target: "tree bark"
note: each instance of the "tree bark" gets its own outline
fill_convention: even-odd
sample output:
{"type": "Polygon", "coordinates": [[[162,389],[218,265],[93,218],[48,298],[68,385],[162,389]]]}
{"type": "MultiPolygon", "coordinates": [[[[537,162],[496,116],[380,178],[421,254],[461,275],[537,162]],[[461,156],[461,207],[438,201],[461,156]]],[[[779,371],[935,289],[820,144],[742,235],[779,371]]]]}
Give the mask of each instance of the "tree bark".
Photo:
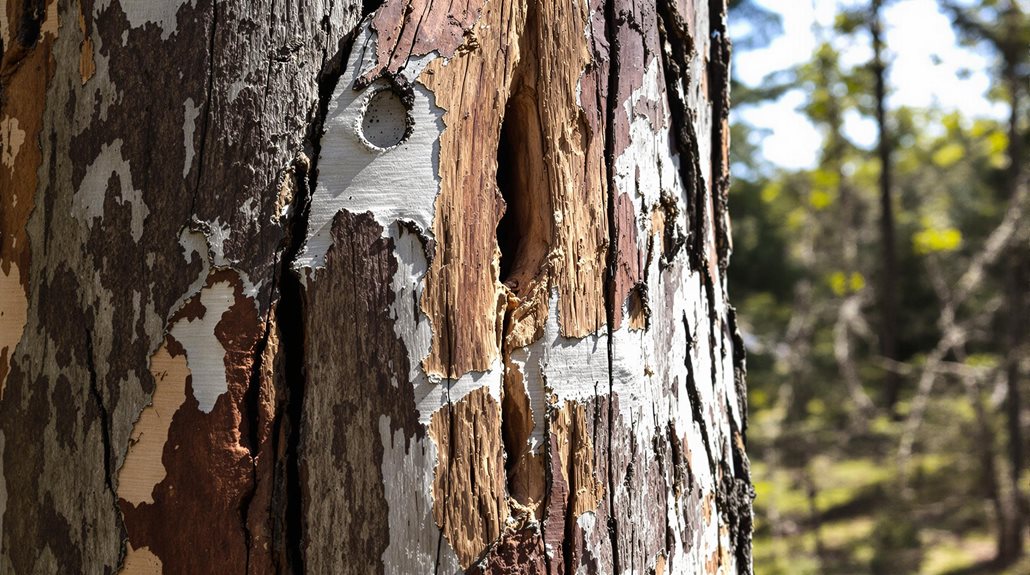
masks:
{"type": "MultiPolygon", "coordinates": [[[[874,52],[872,68],[875,79],[876,121],[878,128],[877,150],[880,166],[879,182],[880,200],[880,226],[882,257],[879,298],[880,304],[879,346],[882,357],[891,360],[898,360],[897,339],[898,323],[897,319],[898,295],[896,284],[897,272],[892,182],[892,156],[894,143],[887,126],[886,89],[886,67],[883,55],[882,21],[881,16],[882,0],[872,0],[870,10],[870,31],[874,52]]],[[[903,381],[895,371],[887,370],[884,376],[884,402],[888,412],[894,414],[903,381]]]]}
{"type": "MultiPolygon", "coordinates": [[[[1025,233],[1010,248],[1004,272],[1005,308],[1005,367],[1006,381],[1005,416],[1008,439],[1009,471],[1007,513],[999,514],[998,562],[1004,564],[1012,563],[1024,554],[1025,548],[1025,535],[1030,515],[1030,504],[1021,482],[1026,469],[1021,411],[1020,387],[1024,382],[1022,362],[1027,350],[1027,332],[1025,323],[1028,312],[1026,293],[1030,282],[1030,240],[1030,235],[1025,233]]],[[[1026,74],[1021,80],[1019,70],[1021,59],[1025,67],[1026,57],[1021,52],[1018,32],[1006,30],[1014,39],[1000,45],[1003,62],[1002,80],[1008,89],[1010,110],[1007,151],[1009,163],[1006,181],[1006,197],[1015,198],[1025,170],[1024,135],[1020,129],[1020,115],[1026,74]]],[[[1026,17],[1013,2],[1007,8],[1006,17],[1015,22],[1025,21],[1026,17]]]]}
{"type": "Polygon", "coordinates": [[[70,3],[9,1],[2,22],[0,268],[0,572],[8,573],[428,573],[746,573],[751,571],[751,488],[745,444],[747,422],[744,356],[725,282],[730,246],[728,213],[728,42],[724,2],[595,0],[565,3],[477,0],[451,7],[422,0],[257,2],[70,3]]]}

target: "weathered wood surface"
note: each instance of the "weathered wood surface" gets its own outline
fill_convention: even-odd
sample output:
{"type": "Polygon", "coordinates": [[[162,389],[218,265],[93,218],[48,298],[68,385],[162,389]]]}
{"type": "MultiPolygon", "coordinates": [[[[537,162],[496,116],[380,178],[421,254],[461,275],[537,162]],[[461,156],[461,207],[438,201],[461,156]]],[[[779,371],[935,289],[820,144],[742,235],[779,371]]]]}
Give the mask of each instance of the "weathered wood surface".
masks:
{"type": "Polygon", "coordinates": [[[477,0],[451,5],[420,1],[193,2],[8,2],[1,17],[0,318],[0,572],[749,573],[752,499],[744,443],[743,355],[726,295],[728,46],[724,2],[591,0],[552,2],[477,0]]]}

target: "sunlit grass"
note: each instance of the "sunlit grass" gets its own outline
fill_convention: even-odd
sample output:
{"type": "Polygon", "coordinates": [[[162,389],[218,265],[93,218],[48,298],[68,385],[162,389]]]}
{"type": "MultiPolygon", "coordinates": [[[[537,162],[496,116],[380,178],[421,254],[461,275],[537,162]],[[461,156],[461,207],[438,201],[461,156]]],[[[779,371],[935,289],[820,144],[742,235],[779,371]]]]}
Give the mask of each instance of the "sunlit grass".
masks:
{"type": "Polygon", "coordinates": [[[869,459],[854,459],[836,462],[825,456],[821,456],[813,460],[812,465],[818,490],[815,501],[817,511],[823,512],[845,504],[862,495],[870,488],[886,480],[891,472],[888,468],[869,459]]]}
{"type": "Polygon", "coordinates": [[[942,395],[931,400],[930,415],[924,423],[917,439],[917,447],[905,472],[912,490],[906,504],[901,501],[896,451],[901,427],[898,422],[880,418],[873,420],[860,448],[857,444],[840,445],[826,433],[826,422],[812,417],[802,423],[791,423],[791,440],[777,440],[786,447],[775,448],[765,433],[776,430],[774,417],[753,429],[755,442],[778,456],[769,460],[757,456],[752,471],[758,497],[755,502],[756,532],[754,555],[756,573],[787,574],[875,573],[874,566],[880,564],[881,573],[911,573],[915,575],[945,575],[957,573],[992,575],[1030,575],[1030,562],[1002,571],[989,567],[994,554],[991,513],[978,484],[978,470],[967,452],[975,446],[975,417],[959,397],[942,395]],[[811,458],[790,442],[797,436],[813,448],[811,458]],[[887,536],[884,528],[896,533],[887,536]]]}
{"type": "Polygon", "coordinates": [[[953,533],[937,530],[927,530],[926,553],[922,569],[922,575],[944,575],[958,570],[970,568],[990,560],[994,552],[994,546],[988,535],[981,533],[972,533],[963,538],[956,537],[953,533]]]}

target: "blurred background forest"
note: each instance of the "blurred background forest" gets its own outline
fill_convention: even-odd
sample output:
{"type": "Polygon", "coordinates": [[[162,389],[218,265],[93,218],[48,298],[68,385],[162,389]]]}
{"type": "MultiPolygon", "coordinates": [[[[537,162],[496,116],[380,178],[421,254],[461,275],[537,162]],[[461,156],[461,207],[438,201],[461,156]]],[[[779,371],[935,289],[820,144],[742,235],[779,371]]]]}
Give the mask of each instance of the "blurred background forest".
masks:
{"type": "Polygon", "coordinates": [[[760,574],[855,573],[985,573],[1030,574],[1030,467],[1028,455],[1030,378],[1030,201],[1027,189],[1030,137],[1030,3],[1026,0],[788,0],[731,0],[734,59],[731,208],[734,243],[730,282],[748,352],[750,398],[749,448],[756,491],[755,571],[760,574]]]}

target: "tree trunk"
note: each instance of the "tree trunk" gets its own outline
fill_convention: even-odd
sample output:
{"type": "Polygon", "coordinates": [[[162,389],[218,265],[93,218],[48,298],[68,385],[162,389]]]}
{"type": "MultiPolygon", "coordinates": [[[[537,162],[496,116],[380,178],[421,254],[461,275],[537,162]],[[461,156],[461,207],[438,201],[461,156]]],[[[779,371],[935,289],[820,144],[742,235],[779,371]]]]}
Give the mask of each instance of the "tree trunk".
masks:
{"type": "MultiPolygon", "coordinates": [[[[898,360],[897,343],[897,308],[898,294],[896,284],[897,273],[892,184],[892,156],[894,144],[887,125],[886,93],[886,67],[883,54],[882,21],[881,16],[882,0],[872,0],[870,10],[870,30],[874,52],[871,68],[875,78],[876,120],[878,128],[877,150],[880,166],[879,182],[880,200],[880,225],[882,260],[880,271],[879,299],[880,307],[879,338],[880,355],[889,360],[898,360]]],[[[888,411],[894,416],[902,382],[900,375],[893,370],[886,370],[884,376],[884,402],[888,411]]]]}
{"type": "MultiPolygon", "coordinates": [[[[1005,309],[1004,328],[1006,389],[1005,416],[1008,439],[1009,473],[1006,492],[1008,496],[1006,513],[999,515],[998,560],[999,564],[1010,564],[1023,555],[1025,548],[1025,537],[1030,509],[1021,481],[1026,469],[1021,418],[1022,402],[1020,398],[1020,387],[1024,380],[1021,363],[1025,362],[1027,343],[1026,319],[1029,309],[1026,300],[1027,289],[1030,284],[1030,252],[1028,234],[1024,233],[1010,248],[1004,271],[1005,309]]],[[[1011,40],[1002,48],[1003,64],[1002,80],[1008,89],[1010,108],[1007,155],[1009,160],[1006,196],[1015,198],[1025,170],[1024,135],[1020,130],[1020,116],[1024,86],[1018,70],[1022,49],[1018,40],[1011,40]]],[[[1006,18],[1019,23],[1024,17],[1014,2],[1007,7],[1006,18]]]]}
{"type": "Polygon", "coordinates": [[[726,208],[729,41],[725,35],[725,2],[535,2],[472,0],[462,7],[417,0],[319,2],[13,2],[5,4],[0,98],[3,140],[0,272],[0,573],[323,573],[563,573],[750,573],[751,489],[745,446],[744,358],[725,282],[730,246],[726,208]]]}

